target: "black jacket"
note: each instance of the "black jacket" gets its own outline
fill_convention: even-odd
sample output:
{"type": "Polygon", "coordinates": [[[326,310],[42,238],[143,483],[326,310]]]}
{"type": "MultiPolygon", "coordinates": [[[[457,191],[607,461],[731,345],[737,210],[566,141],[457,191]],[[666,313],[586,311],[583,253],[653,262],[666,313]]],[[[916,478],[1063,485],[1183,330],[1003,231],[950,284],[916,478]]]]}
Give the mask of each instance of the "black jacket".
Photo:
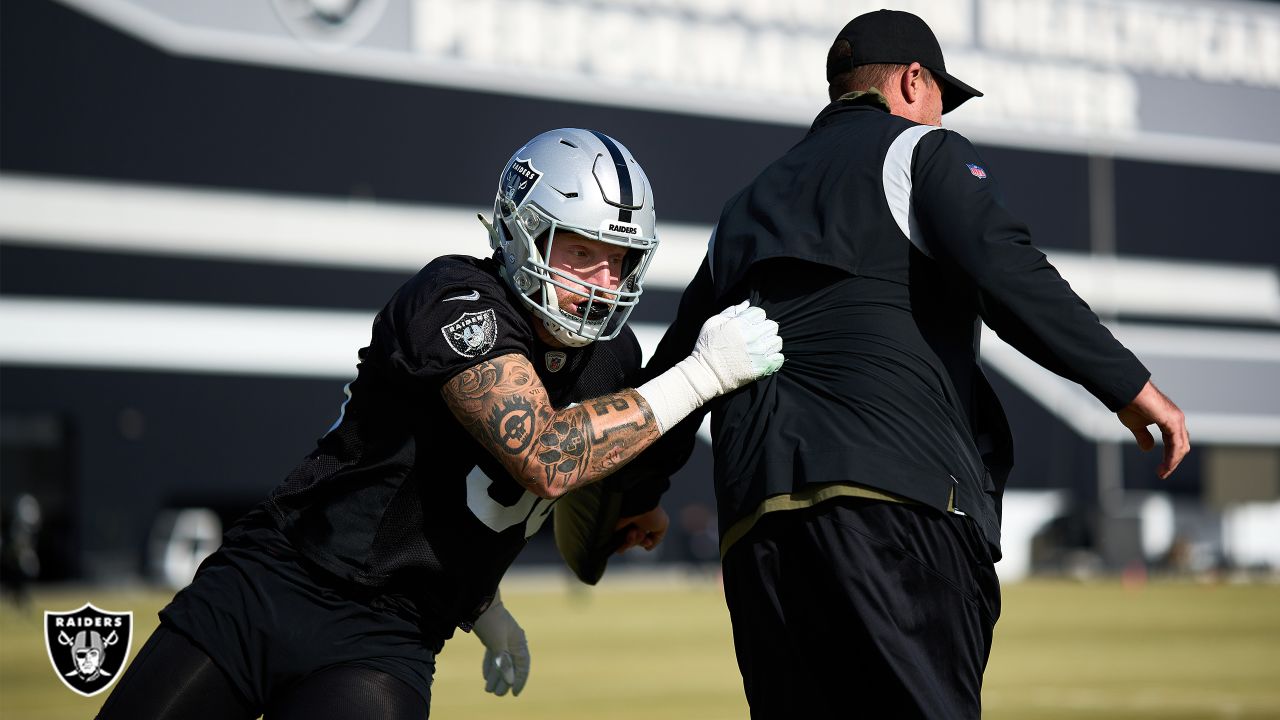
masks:
{"type": "MultiPolygon", "coordinates": [[[[1111,334],[1030,241],[1028,229],[1003,207],[993,179],[972,145],[959,134],[892,116],[869,95],[834,102],[820,113],[806,137],[725,204],[701,270],[686,290],[676,321],[665,337],[646,374],[657,374],[689,353],[704,318],[747,297],[779,322],[787,361],[779,373],[713,403],[716,486],[722,532],[755,513],[766,499],[826,483],[845,483],[874,488],[943,510],[952,506],[977,520],[998,558],[1001,494],[1013,461],[1012,440],[1002,408],[978,365],[980,318],[1009,343],[1045,367],[1084,386],[1113,411],[1132,401],[1150,374],[1111,334]]],[[[699,418],[690,418],[665,441],[665,453],[688,452],[699,418]]]]}

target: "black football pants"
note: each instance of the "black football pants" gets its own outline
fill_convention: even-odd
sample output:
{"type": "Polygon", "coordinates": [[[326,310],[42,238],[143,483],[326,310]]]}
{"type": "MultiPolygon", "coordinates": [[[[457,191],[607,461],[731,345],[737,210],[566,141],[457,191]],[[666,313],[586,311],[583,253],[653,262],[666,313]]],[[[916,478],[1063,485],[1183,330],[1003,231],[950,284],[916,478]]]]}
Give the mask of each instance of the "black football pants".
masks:
{"type": "MultiPolygon", "coordinates": [[[[100,710],[96,720],[254,720],[264,713],[245,700],[207,654],[180,633],[161,625],[138,653],[100,710]]],[[[335,665],[302,679],[267,706],[264,720],[350,720],[356,718],[377,718],[381,720],[426,720],[429,710],[418,690],[385,672],[357,665],[335,665]]]]}
{"type": "Polygon", "coordinates": [[[753,718],[980,718],[981,684],[1000,607],[999,586],[986,542],[971,519],[921,506],[855,498],[837,498],[811,508],[768,513],[724,557],[724,580],[739,667],[753,718]]]}

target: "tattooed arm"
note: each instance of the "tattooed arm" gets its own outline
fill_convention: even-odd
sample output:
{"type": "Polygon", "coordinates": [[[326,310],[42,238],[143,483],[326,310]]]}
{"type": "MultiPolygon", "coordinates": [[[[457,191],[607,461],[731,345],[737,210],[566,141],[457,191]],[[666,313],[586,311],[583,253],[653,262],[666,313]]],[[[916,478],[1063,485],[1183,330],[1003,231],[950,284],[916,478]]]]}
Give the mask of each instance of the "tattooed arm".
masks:
{"type": "Polygon", "coordinates": [[[553,499],[581,485],[603,479],[639,454],[662,434],[648,403],[634,390],[627,389],[559,410],[552,407],[547,393],[528,358],[515,352],[480,362],[455,376],[442,389],[443,397],[457,419],[477,441],[498,459],[513,478],[537,496],[553,499]]]}
{"type": "Polygon", "coordinates": [[[581,485],[601,480],[636,456],[687,415],[711,399],[776,371],[784,363],[777,323],[767,319],[764,311],[743,301],[704,322],[691,355],[636,389],[623,390],[562,409],[554,408],[528,357],[515,352],[479,362],[451,379],[442,387],[442,397],[460,423],[528,490],[542,498],[555,498],[581,485]]]}

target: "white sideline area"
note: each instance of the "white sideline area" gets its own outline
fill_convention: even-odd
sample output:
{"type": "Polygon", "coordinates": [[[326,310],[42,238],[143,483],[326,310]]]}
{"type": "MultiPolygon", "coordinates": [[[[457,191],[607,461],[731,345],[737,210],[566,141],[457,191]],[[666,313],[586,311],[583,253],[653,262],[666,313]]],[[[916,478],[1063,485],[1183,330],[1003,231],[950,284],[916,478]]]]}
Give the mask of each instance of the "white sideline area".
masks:
{"type": "Polygon", "coordinates": [[[1004,494],[1001,527],[1001,547],[1003,558],[995,565],[1001,583],[1012,583],[1025,579],[1031,572],[1031,541],[1046,525],[1065,511],[1066,496],[1064,491],[1056,490],[1029,491],[1009,490],[1004,494]]]}
{"type": "Polygon", "coordinates": [[[1223,534],[1224,550],[1235,563],[1242,566],[1262,565],[1280,569],[1280,501],[1267,503],[1249,503],[1227,510],[1223,516],[1223,534]]]}
{"type": "MultiPolygon", "coordinates": [[[[476,212],[490,213],[490,198],[478,198],[475,207],[414,204],[363,199],[334,199],[0,173],[0,239],[7,243],[157,255],[413,272],[435,256],[452,253],[479,254],[486,249],[476,212]]],[[[1280,325],[1280,272],[1277,267],[1149,258],[1101,257],[1077,252],[1051,251],[1049,257],[1073,286],[1102,316],[1121,313],[1184,319],[1242,321],[1280,325]]],[[[647,278],[647,286],[669,290],[681,290],[697,270],[711,232],[710,226],[659,222],[661,244],[647,278]]]]}

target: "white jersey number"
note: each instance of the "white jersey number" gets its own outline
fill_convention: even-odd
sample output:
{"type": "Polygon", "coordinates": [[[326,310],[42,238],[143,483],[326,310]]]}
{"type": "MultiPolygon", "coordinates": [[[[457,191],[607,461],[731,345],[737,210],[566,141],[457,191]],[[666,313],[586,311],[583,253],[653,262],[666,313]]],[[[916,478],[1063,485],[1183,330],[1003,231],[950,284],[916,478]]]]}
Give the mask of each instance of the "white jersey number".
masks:
{"type": "Polygon", "coordinates": [[[525,523],[525,538],[532,537],[540,528],[551,511],[555,501],[541,498],[526,490],[514,505],[505,506],[496,501],[488,491],[493,482],[477,465],[467,476],[467,501],[469,509],[478,519],[495,532],[501,532],[519,523],[525,523]]]}

